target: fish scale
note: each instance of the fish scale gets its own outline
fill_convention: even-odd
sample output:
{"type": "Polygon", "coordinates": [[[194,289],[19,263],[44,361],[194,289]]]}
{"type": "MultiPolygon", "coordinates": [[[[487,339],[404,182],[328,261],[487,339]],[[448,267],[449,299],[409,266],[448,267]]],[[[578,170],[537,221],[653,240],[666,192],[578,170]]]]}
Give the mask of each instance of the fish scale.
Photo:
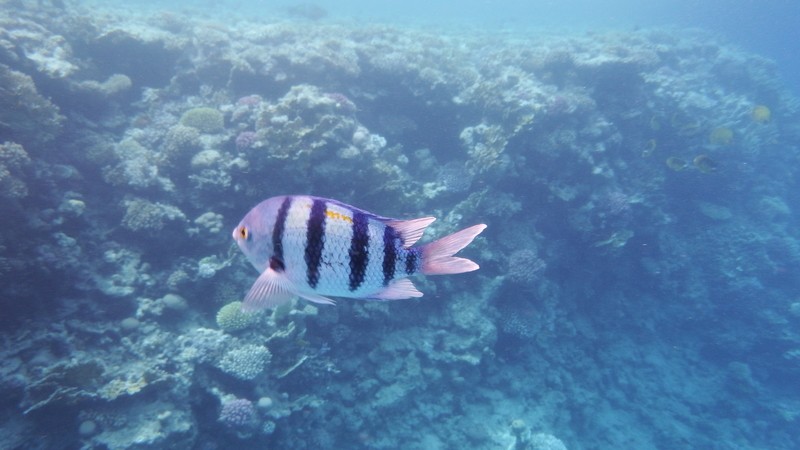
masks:
{"type": "MultiPolygon", "coordinates": [[[[324,232],[320,237],[323,242],[309,242],[308,225],[313,205],[298,201],[297,208],[299,212],[294,216],[299,219],[285,236],[292,242],[290,246],[295,253],[292,257],[292,267],[302,267],[304,262],[305,280],[301,271],[289,274],[290,278],[298,284],[337,296],[374,293],[384,286],[382,256],[384,252],[382,239],[386,225],[362,213],[358,213],[366,220],[366,234],[367,246],[366,253],[363,266],[353,264],[352,244],[354,236],[354,218],[356,211],[331,202],[325,204],[324,232]],[[321,246],[321,255],[316,285],[312,285],[308,276],[309,270],[306,254],[309,246],[316,247],[321,246]],[[355,266],[362,267],[364,271],[363,280],[355,286],[350,285],[355,266]]],[[[405,249],[397,248],[396,253],[400,255],[398,264],[406,265],[404,255],[408,253],[405,249]]],[[[393,245],[400,245],[399,241],[393,245]]]]}

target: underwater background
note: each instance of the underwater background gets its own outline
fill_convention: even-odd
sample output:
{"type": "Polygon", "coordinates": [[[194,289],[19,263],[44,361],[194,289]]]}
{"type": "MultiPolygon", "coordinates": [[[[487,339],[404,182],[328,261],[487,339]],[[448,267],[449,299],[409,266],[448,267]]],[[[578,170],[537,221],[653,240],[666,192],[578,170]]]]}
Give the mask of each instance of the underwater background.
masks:
{"type": "Polygon", "coordinates": [[[0,449],[527,449],[800,449],[800,199],[800,71],[798,66],[800,6],[791,1],[537,2],[199,2],[6,0],[0,2],[0,449]],[[422,242],[480,222],[489,226],[462,254],[482,265],[476,273],[414,279],[424,298],[387,302],[342,299],[333,307],[296,300],[272,311],[243,314],[240,302],[258,275],[235,246],[230,232],[249,209],[267,197],[304,193],[337,199],[380,215],[402,219],[437,216],[422,242]]]}

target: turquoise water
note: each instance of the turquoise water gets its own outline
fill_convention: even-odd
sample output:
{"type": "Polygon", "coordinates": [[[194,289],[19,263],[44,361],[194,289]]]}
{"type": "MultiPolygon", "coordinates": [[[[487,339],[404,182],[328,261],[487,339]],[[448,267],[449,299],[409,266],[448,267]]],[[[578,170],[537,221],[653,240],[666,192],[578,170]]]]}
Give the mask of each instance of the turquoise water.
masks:
{"type": "MultiPolygon", "coordinates": [[[[489,2],[320,2],[313,4],[235,2],[138,3],[4,2],[0,17],[0,364],[0,449],[300,448],[329,449],[798,449],[800,333],[798,191],[800,137],[796,66],[798,7],[791,2],[489,2]],[[230,237],[245,213],[264,199],[288,194],[314,195],[343,202],[381,216],[404,220],[433,216],[421,245],[479,222],[489,227],[459,254],[481,265],[477,272],[411,278],[422,298],[391,301],[340,298],[334,307],[300,299],[250,315],[239,304],[259,275],[230,237]]],[[[299,256],[322,244],[321,254],[294,261],[316,275],[372,264],[386,272],[384,248],[353,239],[368,255],[325,256],[327,221],[348,228],[346,209],[317,214],[287,242],[299,256]]],[[[277,243],[285,234],[269,222],[264,234],[277,243]]]]}
{"type": "Polygon", "coordinates": [[[123,3],[126,7],[198,11],[202,14],[240,14],[249,17],[262,17],[268,20],[277,16],[287,16],[287,8],[312,5],[328,19],[353,21],[357,23],[375,22],[435,26],[467,25],[497,30],[519,29],[528,30],[555,29],[576,32],[613,29],[622,30],[658,26],[696,27],[719,34],[741,48],[761,54],[777,61],[781,67],[781,74],[796,91],[800,86],[794,56],[799,49],[800,33],[795,25],[800,19],[800,6],[790,0],[763,2],[740,0],[699,1],[695,0],[608,1],[600,2],[588,0],[548,1],[462,1],[457,3],[440,1],[402,1],[374,2],[370,1],[266,2],[254,1],[176,2],[166,9],[160,2],[123,3]]]}

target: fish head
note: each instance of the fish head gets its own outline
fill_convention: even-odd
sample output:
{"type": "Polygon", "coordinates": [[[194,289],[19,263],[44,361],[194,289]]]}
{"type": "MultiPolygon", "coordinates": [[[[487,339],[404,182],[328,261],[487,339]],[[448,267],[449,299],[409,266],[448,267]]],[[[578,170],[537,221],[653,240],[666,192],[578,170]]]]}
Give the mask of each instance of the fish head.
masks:
{"type": "Polygon", "coordinates": [[[266,269],[273,252],[272,243],[272,233],[282,198],[277,197],[263,201],[248,212],[240,222],[233,230],[232,237],[244,254],[255,268],[261,272],[266,269]]]}

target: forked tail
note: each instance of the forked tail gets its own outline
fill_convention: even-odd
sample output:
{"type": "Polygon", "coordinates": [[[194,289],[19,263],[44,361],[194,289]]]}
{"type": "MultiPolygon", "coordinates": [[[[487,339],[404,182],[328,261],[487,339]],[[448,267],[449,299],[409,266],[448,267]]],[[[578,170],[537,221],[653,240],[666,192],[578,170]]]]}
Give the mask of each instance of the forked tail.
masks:
{"type": "Polygon", "coordinates": [[[478,269],[479,265],[469,259],[452,256],[472,242],[474,238],[478,235],[486,228],[486,224],[478,224],[459,231],[435,241],[427,244],[421,247],[422,257],[422,273],[429,275],[455,274],[473,271],[478,269]]]}

